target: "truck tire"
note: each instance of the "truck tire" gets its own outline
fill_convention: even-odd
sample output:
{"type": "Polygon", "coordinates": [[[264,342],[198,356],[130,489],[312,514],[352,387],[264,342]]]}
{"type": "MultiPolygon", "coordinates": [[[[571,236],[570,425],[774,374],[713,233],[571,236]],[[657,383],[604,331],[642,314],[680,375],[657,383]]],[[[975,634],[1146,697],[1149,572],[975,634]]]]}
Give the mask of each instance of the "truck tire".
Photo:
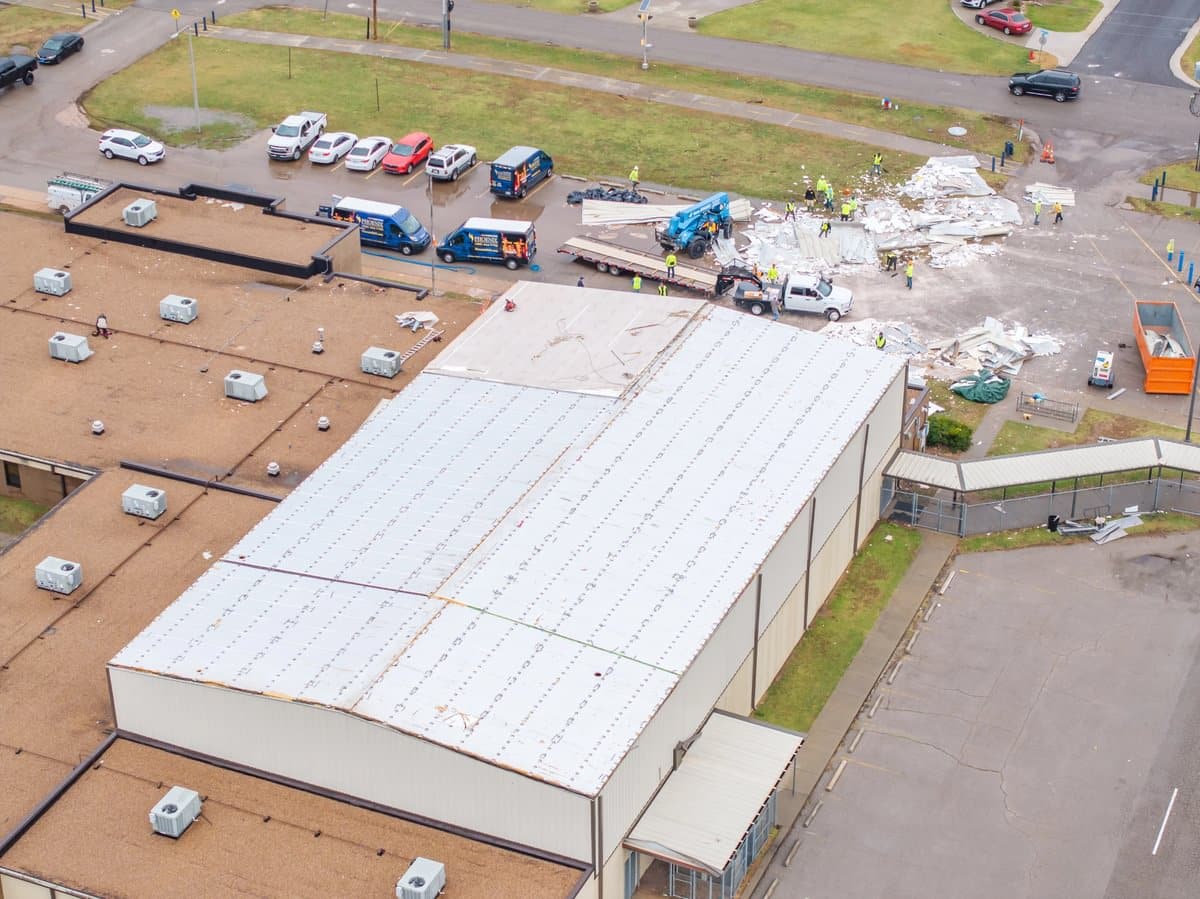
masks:
{"type": "Polygon", "coordinates": [[[754,302],[747,307],[751,313],[756,316],[761,316],[765,311],[766,307],[762,303],[754,302]]]}
{"type": "Polygon", "coordinates": [[[293,151],[291,157],[293,161],[299,160],[301,156],[301,150],[298,145],[293,151]]]}
{"type": "Polygon", "coordinates": [[[694,237],[689,243],[687,247],[688,256],[693,259],[698,259],[702,257],[706,249],[706,242],[701,237],[694,237]]]}
{"type": "Polygon", "coordinates": [[[452,264],[457,260],[453,252],[446,251],[441,254],[443,261],[447,263],[452,264]]]}
{"type": "Polygon", "coordinates": [[[412,254],[413,250],[412,245],[404,244],[400,246],[400,251],[402,254],[407,256],[412,254]]]}
{"type": "Polygon", "coordinates": [[[606,273],[610,270],[608,264],[602,261],[599,261],[595,263],[596,270],[601,273],[606,273]]]}
{"type": "Polygon", "coordinates": [[[510,270],[516,270],[519,266],[519,260],[514,257],[509,257],[504,261],[504,265],[510,270]]]}
{"type": "Polygon", "coordinates": [[[610,264],[608,270],[609,274],[618,277],[622,275],[623,273],[622,269],[618,266],[614,264],[610,264]]]}
{"type": "Polygon", "coordinates": [[[830,322],[835,322],[841,319],[841,313],[835,308],[826,309],[826,317],[830,322]]]}
{"type": "Polygon", "coordinates": [[[34,73],[31,71],[25,73],[22,79],[23,83],[27,86],[32,85],[34,81],[34,73]]]}

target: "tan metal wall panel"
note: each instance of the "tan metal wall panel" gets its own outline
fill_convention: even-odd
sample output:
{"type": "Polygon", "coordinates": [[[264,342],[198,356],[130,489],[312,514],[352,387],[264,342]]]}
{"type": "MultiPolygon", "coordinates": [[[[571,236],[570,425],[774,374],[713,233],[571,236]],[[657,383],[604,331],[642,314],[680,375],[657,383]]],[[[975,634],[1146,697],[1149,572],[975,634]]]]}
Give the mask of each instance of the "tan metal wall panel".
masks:
{"type": "Polygon", "coordinates": [[[854,551],[853,543],[855,510],[852,506],[845,513],[819,551],[815,550],[810,573],[812,579],[808,625],[826,600],[852,558],[854,551]]]}
{"type": "Polygon", "coordinates": [[[110,667],[117,724],[122,729],[224,759],[369,800],[465,828],[588,862],[592,859],[590,802],[587,798],[338,711],[110,667]]]}
{"type": "Polygon", "coordinates": [[[52,899],[52,890],[36,884],[21,880],[6,874],[0,874],[0,899],[52,899]]]}

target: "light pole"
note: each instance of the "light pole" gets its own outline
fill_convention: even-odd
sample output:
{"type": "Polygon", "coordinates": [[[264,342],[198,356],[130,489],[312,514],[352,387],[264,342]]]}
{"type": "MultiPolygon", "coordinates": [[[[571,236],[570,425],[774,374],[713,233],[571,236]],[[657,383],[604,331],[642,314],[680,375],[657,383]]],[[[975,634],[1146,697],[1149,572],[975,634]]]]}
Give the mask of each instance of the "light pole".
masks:
{"type": "Polygon", "coordinates": [[[651,0],[641,0],[638,12],[638,17],[642,25],[642,32],[641,41],[642,53],[641,70],[648,70],[649,66],[648,61],[648,50],[651,46],[648,41],[648,22],[652,17],[649,12],[651,0]]]}
{"type": "Polygon", "coordinates": [[[431,241],[434,246],[434,257],[431,267],[431,294],[436,296],[436,272],[438,261],[436,246],[436,239],[434,235],[434,180],[432,175],[427,168],[429,199],[429,230],[431,241]]]}
{"type": "MultiPolygon", "coordinates": [[[[1200,367],[1197,363],[1195,346],[1191,347],[1193,362],[1193,376],[1191,384],[1185,441],[1190,443],[1197,386],[1197,378],[1200,374],[1200,367]]],[[[1200,91],[1196,91],[1191,96],[1189,102],[1189,110],[1194,117],[1200,118],[1200,91]]],[[[1198,136],[1197,145],[1197,159],[1196,170],[1200,172],[1200,136],[1198,136]]],[[[1197,75],[1200,75],[1200,63],[1197,63],[1196,70],[1197,75]]],[[[1187,288],[1191,291],[1192,285],[1188,284],[1187,288]]]]}
{"type": "Polygon", "coordinates": [[[201,128],[200,115],[200,111],[198,99],[198,88],[193,46],[192,37],[192,33],[188,32],[188,38],[189,54],[191,69],[196,130],[199,134],[201,128]]]}

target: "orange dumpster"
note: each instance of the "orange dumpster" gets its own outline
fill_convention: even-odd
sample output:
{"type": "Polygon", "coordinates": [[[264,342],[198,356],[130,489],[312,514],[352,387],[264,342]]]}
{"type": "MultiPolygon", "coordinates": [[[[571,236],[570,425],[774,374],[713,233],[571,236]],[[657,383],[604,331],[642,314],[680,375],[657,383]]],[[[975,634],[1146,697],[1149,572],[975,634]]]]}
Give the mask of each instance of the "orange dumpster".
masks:
{"type": "Polygon", "coordinates": [[[1195,354],[1176,305],[1168,301],[1135,301],[1133,321],[1134,334],[1145,371],[1143,390],[1147,393],[1187,395],[1191,389],[1195,364],[1195,354]]]}

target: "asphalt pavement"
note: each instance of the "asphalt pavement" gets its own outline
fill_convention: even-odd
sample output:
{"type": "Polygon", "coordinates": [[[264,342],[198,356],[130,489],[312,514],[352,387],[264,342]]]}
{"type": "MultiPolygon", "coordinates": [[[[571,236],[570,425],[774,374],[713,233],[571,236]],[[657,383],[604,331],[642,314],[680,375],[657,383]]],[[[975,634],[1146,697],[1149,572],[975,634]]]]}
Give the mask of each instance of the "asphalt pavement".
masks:
{"type": "Polygon", "coordinates": [[[1200,14],[1196,0],[1121,0],[1083,47],[1071,66],[1082,76],[1101,75],[1176,88],[1182,84],[1170,69],[1170,59],[1200,14]]]}

